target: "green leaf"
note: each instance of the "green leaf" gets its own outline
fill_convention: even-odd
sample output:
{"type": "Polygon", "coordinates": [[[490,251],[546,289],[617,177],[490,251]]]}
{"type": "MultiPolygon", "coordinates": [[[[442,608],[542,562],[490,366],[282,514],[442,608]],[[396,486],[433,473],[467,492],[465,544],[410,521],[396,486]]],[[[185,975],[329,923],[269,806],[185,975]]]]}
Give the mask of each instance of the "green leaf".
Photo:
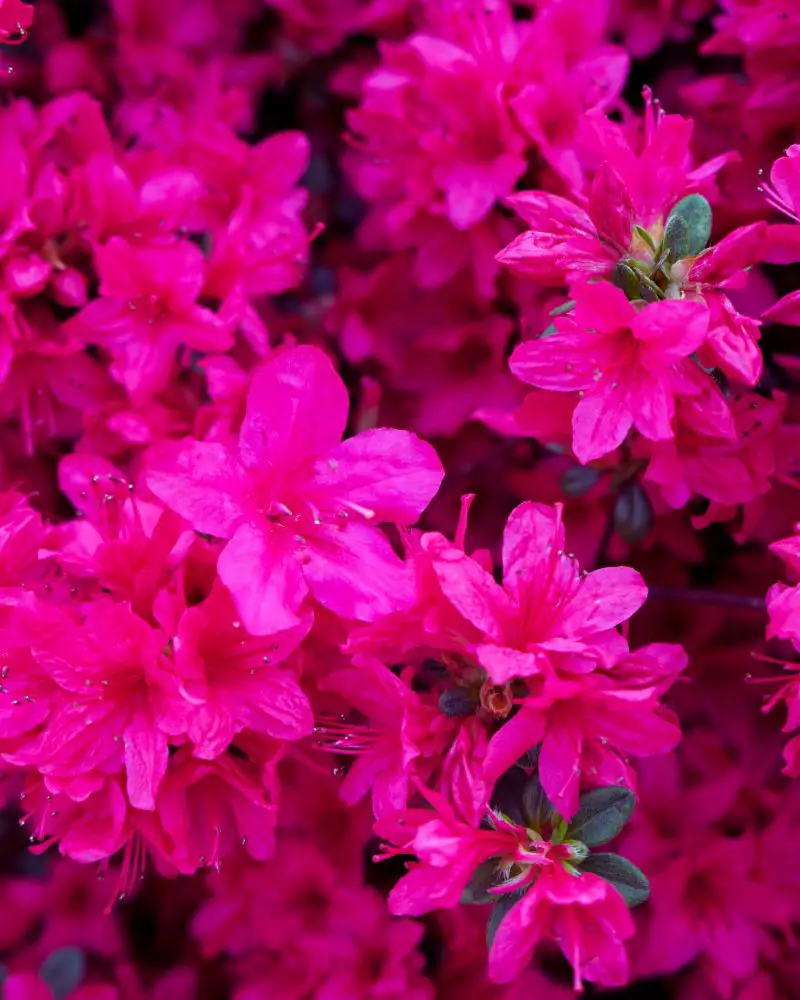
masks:
{"type": "Polygon", "coordinates": [[[575,466],[564,473],[561,480],[561,486],[564,493],[570,496],[581,496],[590,490],[600,478],[600,471],[597,467],[585,466],[575,466]]]}
{"type": "Polygon", "coordinates": [[[619,855],[612,853],[600,853],[591,855],[582,863],[581,870],[594,873],[615,887],[629,907],[639,905],[647,900],[650,894],[650,884],[645,875],[629,860],[619,855]]]}
{"type": "Polygon", "coordinates": [[[553,335],[558,332],[557,327],[552,322],[541,334],[539,339],[544,339],[553,335]]]}
{"type": "Polygon", "coordinates": [[[482,904],[495,902],[498,898],[496,894],[489,894],[488,889],[497,884],[500,875],[495,859],[490,859],[480,864],[474,873],[469,883],[463,891],[460,902],[468,904],[482,904]]]}
{"type": "Polygon", "coordinates": [[[498,929],[503,919],[517,902],[521,899],[525,892],[525,891],[504,894],[499,897],[492,910],[488,921],[486,930],[487,946],[491,948],[498,929]]]}
{"type": "Polygon", "coordinates": [[[581,797],[579,809],[569,828],[569,839],[579,840],[590,847],[602,844],[610,840],[619,833],[630,818],[635,805],[635,796],[631,790],[624,787],[611,786],[594,789],[586,793],[581,797]]]}
{"type": "Polygon", "coordinates": [[[569,300],[564,303],[551,310],[549,314],[552,317],[556,317],[569,312],[573,309],[576,304],[576,300],[569,300]]]}
{"type": "Polygon", "coordinates": [[[710,204],[702,195],[694,194],[681,199],[673,208],[667,221],[665,232],[669,229],[673,217],[678,217],[683,221],[688,231],[688,239],[685,256],[694,256],[700,253],[707,245],[710,237],[712,224],[712,213],[710,204]]]}
{"type": "Polygon", "coordinates": [[[649,231],[639,225],[634,225],[634,231],[650,249],[654,254],[656,251],[656,247],[653,239],[649,231]]]}
{"type": "Polygon", "coordinates": [[[438,701],[438,708],[446,715],[452,717],[469,716],[475,711],[476,704],[466,689],[457,687],[445,690],[440,693],[438,701]]]}
{"type": "Polygon", "coordinates": [[[624,291],[627,297],[633,301],[641,297],[640,278],[637,272],[625,262],[621,261],[613,268],[611,279],[612,283],[624,291]]]}
{"type": "Polygon", "coordinates": [[[615,529],[626,542],[634,544],[640,542],[646,538],[652,526],[653,520],[653,509],[645,491],[638,482],[630,482],[623,487],[616,499],[613,512],[615,529]]]}
{"type": "Polygon", "coordinates": [[[545,823],[551,820],[555,814],[555,810],[544,791],[538,774],[532,774],[527,780],[523,791],[522,802],[522,809],[526,826],[541,832],[545,823]]]}
{"type": "Polygon", "coordinates": [[[48,987],[56,1000],[62,1000],[76,989],[84,979],[86,968],[84,953],[79,947],[64,947],[54,951],[44,960],[39,969],[39,976],[48,987]]]}
{"type": "Polygon", "coordinates": [[[672,262],[688,257],[691,244],[691,235],[687,221],[681,215],[673,213],[668,219],[665,229],[662,247],[672,262]]]}
{"type": "Polygon", "coordinates": [[[501,812],[517,825],[522,825],[524,821],[523,808],[523,799],[527,776],[520,767],[512,767],[500,777],[495,785],[491,798],[491,806],[501,812]]]}

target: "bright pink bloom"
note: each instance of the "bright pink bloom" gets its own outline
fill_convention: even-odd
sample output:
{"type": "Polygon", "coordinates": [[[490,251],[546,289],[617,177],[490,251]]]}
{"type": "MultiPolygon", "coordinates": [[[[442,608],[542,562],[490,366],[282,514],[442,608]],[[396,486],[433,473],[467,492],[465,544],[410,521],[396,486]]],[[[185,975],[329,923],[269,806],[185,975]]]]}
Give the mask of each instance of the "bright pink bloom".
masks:
{"type": "Polygon", "coordinates": [[[394,554],[387,539],[374,525],[386,521],[413,524],[437,490],[443,472],[433,449],[407,432],[376,429],[341,442],[348,411],[347,390],[323,353],[312,347],[298,347],[280,353],[255,375],[248,397],[247,411],[235,449],[218,443],[191,441],[160,446],[151,456],[146,482],[155,494],[199,531],[228,541],[219,558],[219,576],[232,593],[246,629],[259,636],[297,626],[299,609],[310,589],[316,600],[343,617],[370,620],[411,601],[411,580],[404,565],[394,554]]]}
{"type": "Polygon", "coordinates": [[[73,329],[89,341],[106,347],[114,359],[110,370],[134,398],[151,396],[165,387],[172,372],[177,350],[182,346],[209,352],[224,350],[232,345],[232,331],[211,311],[196,304],[204,283],[204,259],[199,249],[186,241],[164,246],[137,247],[116,236],[96,252],[101,297],[85,307],[73,322],[73,329]]]}
{"type": "Polygon", "coordinates": [[[172,669],[179,683],[180,697],[172,701],[170,732],[180,736],[184,731],[193,743],[193,756],[208,760],[216,759],[227,750],[237,733],[245,729],[275,739],[298,739],[311,734],[313,720],[310,707],[291,670],[277,667],[303,639],[311,626],[312,617],[308,612],[298,625],[286,632],[266,637],[253,637],[245,633],[228,592],[218,582],[204,601],[182,612],[172,642],[172,669]]]}
{"type": "Polygon", "coordinates": [[[690,148],[694,122],[679,115],[666,115],[660,110],[654,111],[651,95],[646,91],[647,106],[645,116],[643,144],[640,153],[633,149],[624,129],[598,112],[588,113],[585,124],[587,142],[601,161],[586,198],[569,199],[548,191],[523,191],[506,199],[530,227],[501,252],[497,258],[517,272],[542,284],[558,285],[593,276],[610,278],[614,265],[627,256],[652,261],[652,251],[633,227],[638,226],[647,231],[656,246],[660,245],[668,213],[683,196],[703,190],[733,154],[725,155],[693,169],[690,148]]]}
{"type": "Polygon", "coordinates": [[[225,858],[243,851],[258,860],[266,860],[274,850],[274,829],[277,810],[267,768],[262,772],[254,762],[223,754],[214,761],[198,760],[190,756],[189,747],[183,747],[171,758],[169,768],[159,789],[154,816],[143,828],[144,834],[156,849],[158,856],[180,873],[191,874],[203,867],[219,868],[225,858]]]}
{"type": "Polygon", "coordinates": [[[414,774],[425,779],[440,758],[452,733],[453,724],[443,716],[435,704],[427,704],[408,685],[406,679],[397,676],[385,665],[371,657],[356,657],[351,668],[336,669],[324,676],[319,683],[322,691],[337,693],[365,719],[365,723],[330,717],[318,718],[315,727],[315,739],[318,745],[335,753],[355,758],[340,789],[343,799],[351,805],[357,803],[371,788],[373,808],[376,817],[405,808],[414,774]]]}
{"type": "MultiPolygon", "coordinates": [[[[33,656],[43,676],[50,681],[49,715],[37,732],[4,758],[17,765],[33,765],[41,772],[51,792],[64,792],[79,802],[104,785],[106,777],[124,772],[129,800],[137,809],[154,810],[156,793],[167,768],[168,751],[166,734],[159,724],[160,690],[167,682],[161,648],[165,639],[123,605],[98,599],[89,606],[84,624],[77,624],[63,612],[42,608],[25,612],[33,656]]],[[[39,693],[32,686],[25,696],[40,708],[39,693]]]]}
{"type": "Polygon", "coordinates": [[[680,731],[675,714],[660,703],[661,694],[687,666],[687,656],[680,646],[657,644],[637,650],[607,671],[588,674],[570,681],[550,681],[523,700],[521,709],[499,729],[490,741],[484,764],[487,779],[493,782],[540,742],[539,771],[543,788],[561,815],[570,819],[577,811],[582,776],[593,785],[623,785],[635,787],[636,777],[628,759],[665,753],[679,743],[680,731]],[[632,676],[625,676],[632,667],[632,676]]]}
{"type": "Polygon", "coordinates": [[[617,890],[604,880],[589,872],[574,876],[556,864],[544,870],[532,887],[501,921],[490,952],[489,967],[491,977],[504,983],[512,980],[529,962],[534,948],[541,941],[554,940],[572,965],[576,992],[582,990],[582,979],[608,986],[621,986],[628,982],[628,960],[623,942],[634,934],[634,923],[626,905],[617,890]]]}
{"type": "Polygon", "coordinates": [[[608,454],[622,444],[633,426],[648,439],[659,441],[674,437],[675,395],[685,392],[696,394],[696,390],[681,373],[692,355],[702,346],[708,335],[709,313],[701,301],[658,301],[637,310],[620,289],[604,283],[582,285],[573,291],[576,304],[573,312],[556,320],[556,333],[523,343],[516,349],[511,362],[513,371],[527,383],[544,389],[577,393],[580,399],[572,417],[574,454],[584,463],[608,454]]]}
{"type": "Polygon", "coordinates": [[[560,509],[526,502],[515,509],[508,519],[503,538],[504,586],[498,585],[486,569],[440,535],[426,535],[423,540],[444,595],[472,627],[474,639],[469,648],[496,684],[504,684],[516,677],[535,676],[550,670],[550,658],[563,655],[576,670],[585,670],[588,662],[602,660],[605,648],[613,651],[615,634],[611,630],[631,616],[644,602],[647,591],[640,574],[626,567],[605,568],[583,575],[572,557],[565,552],[565,538],[560,509]]]}

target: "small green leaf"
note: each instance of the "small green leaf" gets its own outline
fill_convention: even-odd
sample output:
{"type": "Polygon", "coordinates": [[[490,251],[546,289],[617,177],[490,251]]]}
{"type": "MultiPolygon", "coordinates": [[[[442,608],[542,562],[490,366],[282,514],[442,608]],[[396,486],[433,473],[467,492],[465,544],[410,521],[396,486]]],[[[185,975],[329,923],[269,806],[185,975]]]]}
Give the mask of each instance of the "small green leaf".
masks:
{"type": "Polygon", "coordinates": [[[487,946],[491,948],[498,929],[502,921],[515,904],[523,897],[524,891],[504,894],[498,897],[489,917],[486,930],[487,946]]]}
{"type": "Polygon", "coordinates": [[[612,853],[600,853],[590,855],[582,865],[582,871],[588,871],[597,875],[614,886],[621,895],[629,907],[639,905],[647,900],[650,894],[650,884],[645,875],[629,860],[619,855],[612,853]]]}
{"type": "Polygon", "coordinates": [[[648,534],[653,524],[653,509],[647,494],[638,482],[628,482],[617,495],[613,513],[615,529],[626,542],[633,544],[640,543],[648,534]]]}
{"type": "Polygon", "coordinates": [[[440,693],[438,701],[438,706],[441,712],[448,716],[453,717],[467,716],[475,712],[476,704],[466,689],[458,687],[445,690],[440,693]]]}
{"type": "Polygon", "coordinates": [[[482,904],[495,902],[498,898],[496,894],[489,894],[488,889],[498,883],[500,876],[495,859],[489,859],[478,866],[469,883],[462,893],[461,902],[467,904],[482,904]]]}
{"type": "Polygon", "coordinates": [[[561,486],[564,493],[570,496],[581,496],[590,490],[596,483],[600,476],[600,469],[590,466],[575,466],[564,473],[561,480],[561,486]]]}
{"type": "Polygon", "coordinates": [[[549,314],[552,317],[556,317],[569,312],[573,309],[576,304],[576,300],[569,300],[564,303],[551,310],[549,314]]]}
{"type": "Polygon", "coordinates": [[[62,1000],[75,990],[84,979],[86,968],[84,953],[79,947],[63,947],[52,952],[42,963],[39,969],[39,976],[48,987],[56,1000],[62,1000]]]}
{"type": "Polygon", "coordinates": [[[544,339],[553,335],[558,332],[557,327],[552,322],[541,334],[539,339],[544,339]]]}
{"type": "Polygon", "coordinates": [[[612,283],[624,291],[627,297],[633,301],[641,297],[640,284],[640,278],[636,271],[625,262],[621,261],[613,268],[611,279],[612,283]]]}
{"type": "Polygon", "coordinates": [[[639,237],[650,249],[654,253],[656,252],[656,248],[654,240],[649,231],[639,225],[634,225],[633,230],[639,237]]]}
{"type": "Polygon", "coordinates": [[[541,832],[545,823],[550,821],[556,813],[544,790],[538,775],[533,773],[527,780],[523,791],[522,802],[522,809],[524,816],[525,825],[537,831],[541,832]]]}
{"type": "Polygon", "coordinates": [[[569,839],[578,840],[590,847],[602,844],[610,840],[618,834],[630,818],[635,805],[635,796],[631,790],[624,787],[611,786],[594,789],[586,793],[581,797],[579,809],[569,828],[569,839]]]}
{"type": "Polygon", "coordinates": [[[672,262],[688,257],[691,244],[691,235],[687,221],[681,215],[673,213],[669,218],[666,225],[663,240],[663,248],[672,262]]]}
{"type": "Polygon", "coordinates": [[[491,807],[501,812],[517,825],[523,825],[524,821],[523,806],[523,800],[526,783],[528,779],[524,771],[518,767],[513,767],[502,775],[495,785],[491,798],[491,807]]]}
{"type": "Polygon", "coordinates": [[[692,194],[680,200],[673,208],[667,221],[665,232],[669,229],[673,217],[678,217],[683,221],[688,231],[688,239],[685,256],[694,256],[700,253],[707,245],[710,237],[712,224],[712,213],[710,204],[702,195],[692,194]]]}

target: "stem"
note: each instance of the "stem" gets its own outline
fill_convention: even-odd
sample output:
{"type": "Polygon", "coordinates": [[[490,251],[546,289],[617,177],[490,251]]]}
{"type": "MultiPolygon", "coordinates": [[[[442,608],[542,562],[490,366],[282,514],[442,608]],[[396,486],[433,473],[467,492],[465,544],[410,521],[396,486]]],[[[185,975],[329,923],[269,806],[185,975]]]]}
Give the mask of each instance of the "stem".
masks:
{"type": "Polygon", "coordinates": [[[766,606],[765,601],[763,597],[735,594],[699,589],[686,589],[674,587],[656,586],[649,588],[649,596],[655,599],[680,601],[698,604],[748,608],[757,611],[764,611],[766,606]]]}

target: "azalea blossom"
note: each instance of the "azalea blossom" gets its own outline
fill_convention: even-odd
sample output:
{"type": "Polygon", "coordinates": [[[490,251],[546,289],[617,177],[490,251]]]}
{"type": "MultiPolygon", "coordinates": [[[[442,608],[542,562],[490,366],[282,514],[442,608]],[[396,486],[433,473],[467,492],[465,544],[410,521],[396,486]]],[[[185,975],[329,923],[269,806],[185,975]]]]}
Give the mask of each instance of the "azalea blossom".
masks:
{"type": "Polygon", "coordinates": [[[163,446],[150,456],[147,483],[154,493],[200,532],[228,540],[218,560],[220,577],[231,591],[246,627],[256,634],[268,634],[298,625],[300,607],[309,590],[320,603],[347,617],[367,619],[394,609],[411,598],[411,579],[386,538],[374,525],[384,521],[412,524],[434,494],[442,477],[439,463],[431,447],[406,432],[376,429],[340,442],[347,417],[346,389],[323,354],[314,348],[299,347],[278,355],[264,367],[249,390],[247,410],[235,449],[220,443],[193,441],[163,446]],[[325,424],[309,427],[321,407],[326,414],[325,424]],[[369,579],[364,578],[364,560],[372,561],[373,571],[369,579]]]}

